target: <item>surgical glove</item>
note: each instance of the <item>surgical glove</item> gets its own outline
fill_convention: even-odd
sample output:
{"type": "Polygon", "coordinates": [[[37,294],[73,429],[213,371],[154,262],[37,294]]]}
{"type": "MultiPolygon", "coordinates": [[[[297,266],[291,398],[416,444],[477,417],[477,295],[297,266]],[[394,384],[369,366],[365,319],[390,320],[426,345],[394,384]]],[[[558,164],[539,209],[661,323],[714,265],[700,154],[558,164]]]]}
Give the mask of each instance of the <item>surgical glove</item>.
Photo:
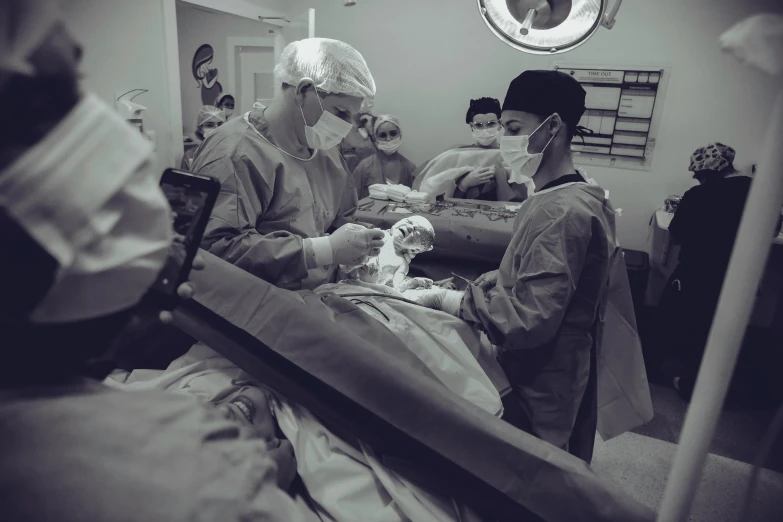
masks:
{"type": "Polygon", "coordinates": [[[464,293],[459,291],[447,290],[438,287],[425,290],[415,290],[404,293],[405,295],[411,297],[414,301],[423,306],[434,309],[443,311],[458,317],[464,293]]]}
{"type": "Polygon", "coordinates": [[[384,231],[376,229],[368,229],[360,225],[349,223],[339,228],[328,238],[332,253],[334,264],[359,266],[367,257],[377,256],[384,244],[384,231]]]}
{"type": "Polygon", "coordinates": [[[473,187],[485,184],[495,178],[495,167],[491,166],[471,170],[458,184],[458,188],[464,192],[473,187]]]}
{"type": "Polygon", "coordinates": [[[481,290],[485,292],[490,289],[497,285],[498,271],[499,270],[495,270],[484,274],[475,280],[474,284],[478,286],[481,290]]]}

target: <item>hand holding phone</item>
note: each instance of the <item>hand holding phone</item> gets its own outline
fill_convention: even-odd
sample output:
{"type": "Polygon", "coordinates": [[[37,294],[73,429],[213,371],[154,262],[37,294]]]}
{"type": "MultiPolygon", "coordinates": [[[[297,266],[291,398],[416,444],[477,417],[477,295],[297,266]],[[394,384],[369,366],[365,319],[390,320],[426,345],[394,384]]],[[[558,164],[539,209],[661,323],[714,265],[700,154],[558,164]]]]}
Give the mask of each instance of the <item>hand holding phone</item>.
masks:
{"type": "MultiPolygon", "coordinates": [[[[166,169],[161,180],[161,188],[166,196],[172,209],[172,223],[174,235],[168,260],[148,294],[149,298],[159,307],[165,310],[172,310],[179,298],[189,298],[193,292],[192,286],[187,283],[189,273],[192,267],[208,221],[220,189],[220,184],[216,179],[173,169],[166,169]]],[[[161,320],[170,320],[170,316],[163,314],[161,320]]]]}

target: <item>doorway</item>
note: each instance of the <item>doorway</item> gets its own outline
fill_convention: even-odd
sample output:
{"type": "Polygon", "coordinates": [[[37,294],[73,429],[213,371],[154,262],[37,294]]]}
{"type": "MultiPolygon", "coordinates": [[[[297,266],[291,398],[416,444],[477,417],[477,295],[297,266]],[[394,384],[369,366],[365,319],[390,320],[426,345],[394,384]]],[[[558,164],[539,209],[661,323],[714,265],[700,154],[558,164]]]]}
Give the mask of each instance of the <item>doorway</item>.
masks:
{"type": "Polygon", "coordinates": [[[277,92],[274,79],[274,69],[280,51],[276,47],[275,38],[228,38],[228,91],[234,94],[236,103],[235,114],[243,114],[251,109],[256,100],[273,98],[277,92]]]}
{"type": "Polygon", "coordinates": [[[196,148],[201,143],[196,133],[197,113],[205,105],[214,105],[217,97],[222,93],[232,94],[235,100],[235,107],[232,117],[240,116],[250,109],[257,100],[268,103],[280,89],[274,80],[273,71],[283,49],[290,42],[314,36],[315,14],[313,8],[295,17],[263,6],[263,1],[250,2],[243,0],[229,3],[218,0],[163,0],[165,38],[171,110],[171,127],[172,139],[171,166],[179,166],[185,150],[196,148]]]}

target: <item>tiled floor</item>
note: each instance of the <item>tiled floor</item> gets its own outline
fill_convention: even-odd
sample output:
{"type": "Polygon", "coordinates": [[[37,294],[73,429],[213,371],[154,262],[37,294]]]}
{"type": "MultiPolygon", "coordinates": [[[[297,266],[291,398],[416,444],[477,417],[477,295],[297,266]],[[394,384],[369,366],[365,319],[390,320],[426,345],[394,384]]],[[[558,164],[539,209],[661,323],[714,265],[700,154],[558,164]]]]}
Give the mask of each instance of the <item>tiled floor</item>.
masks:
{"type": "MultiPolygon", "coordinates": [[[[747,463],[751,463],[758,444],[769,425],[774,413],[768,409],[757,411],[746,410],[724,410],[717,426],[710,449],[710,453],[747,463]]],[[[655,418],[649,423],[633,431],[637,434],[676,444],[682,429],[688,405],[682,401],[673,388],[656,385],[651,385],[651,392],[655,414],[655,418]]],[[[772,470],[783,472],[783,437],[779,437],[778,441],[767,461],[765,467],[772,470]]]]}
{"type": "MultiPolygon", "coordinates": [[[[668,474],[672,464],[676,448],[675,444],[632,433],[628,433],[607,442],[597,441],[592,467],[597,474],[614,483],[631,497],[653,509],[658,509],[662,499],[668,474]]],[[[715,455],[709,455],[702,481],[691,511],[690,522],[738,522],[751,467],[738,461],[715,455]]],[[[741,522],[770,522],[783,520],[783,474],[767,470],[763,470],[750,512],[741,522]]]]}
{"type": "MultiPolygon", "coordinates": [[[[613,482],[622,490],[640,502],[656,510],[660,507],[669,471],[673,462],[678,440],[683,426],[688,406],[670,386],[650,385],[655,417],[651,422],[629,433],[607,442],[597,441],[592,467],[599,475],[613,482]]],[[[690,521],[695,522],[739,522],[740,510],[747,486],[754,454],[774,414],[770,409],[751,411],[746,408],[742,410],[728,409],[723,412],[714,435],[699,491],[694,501],[690,521]]],[[[762,522],[783,521],[783,435],[769,457],[761,477],[751,512],[740,522],[762,522]]]]}

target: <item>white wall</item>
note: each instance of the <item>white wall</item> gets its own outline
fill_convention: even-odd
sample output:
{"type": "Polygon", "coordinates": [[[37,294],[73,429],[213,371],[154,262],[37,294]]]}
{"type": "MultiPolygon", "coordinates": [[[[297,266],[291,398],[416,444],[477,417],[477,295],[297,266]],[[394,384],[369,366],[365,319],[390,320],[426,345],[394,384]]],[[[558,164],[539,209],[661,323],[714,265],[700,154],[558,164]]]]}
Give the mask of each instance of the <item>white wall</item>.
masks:
{"type": "Polygon", "coordinates": [[[150,90],[134,100],[148,108],[144,116],[145,130],[154,130],[157,138],[157,169],[162,172],[170,163],[172,140],[164,48],[161,0],[65,0],[63,7],[67,25],[84,49],[82,68],[84,74],[83,85],[87,90],[93,91],[114,107],[114,95],[117,90],[128,91],[137,87],[150,90]]]}
{"type": "MultiPolygon", "coordinates": [[[[246,18],[220,13],[212,12],[178,1],[177,6],[177,21],[179,48],[180,85],[182,99],[183,133],[193,137],[197,112],[203,106],[200,86],[194,78],[191,71],[193,55],[200,45],[207,44],[213,46],[214,58],[210,67],[219,69],[218,81],[222,84],[224,92],[228,91],[227,37],[274,37],[276,27],[246,18]]],[[[255,2],[269,8],[277,7],[267,2],[255,2]]]]}
{"type": "Polygon", "coordinates": [[[491,34],[480,18],[475,0],[359,0],[356,7],[346,8],[341,0],[288,0],[287,13],[299,13],[307,7],[316,7],[316,36],[342,39],[362,52],[374,74],[378,88],[375,109],[400,116],[406,137],[401,151],[417,164],[456,143],[467,142],[470,137],[463,119],[470,97],[493,96],[502,100],[509,81],[525,69],[550,68],[555,61],[590,64],[671,66],[672,70],[652,170],[647,172],[592,167],[589,172],[610,192],[614,205],[625,210],[617,225],[625,247],[645,250],[649,218],[669,194],[681,194],[693,183],[686,171],[690,154],[697,147],[715,139],[734,146],[738,152],[737,163],[748,163],[757,157],[775,87],[771,80],[720,53],[718,39],[721,33],[739,19],[761,11],[780,11],[782,3],[777,0],[625,0],[613,31],[602,29],[581,48],[556,58],[528,55],[510,48],[491,34]]]}

